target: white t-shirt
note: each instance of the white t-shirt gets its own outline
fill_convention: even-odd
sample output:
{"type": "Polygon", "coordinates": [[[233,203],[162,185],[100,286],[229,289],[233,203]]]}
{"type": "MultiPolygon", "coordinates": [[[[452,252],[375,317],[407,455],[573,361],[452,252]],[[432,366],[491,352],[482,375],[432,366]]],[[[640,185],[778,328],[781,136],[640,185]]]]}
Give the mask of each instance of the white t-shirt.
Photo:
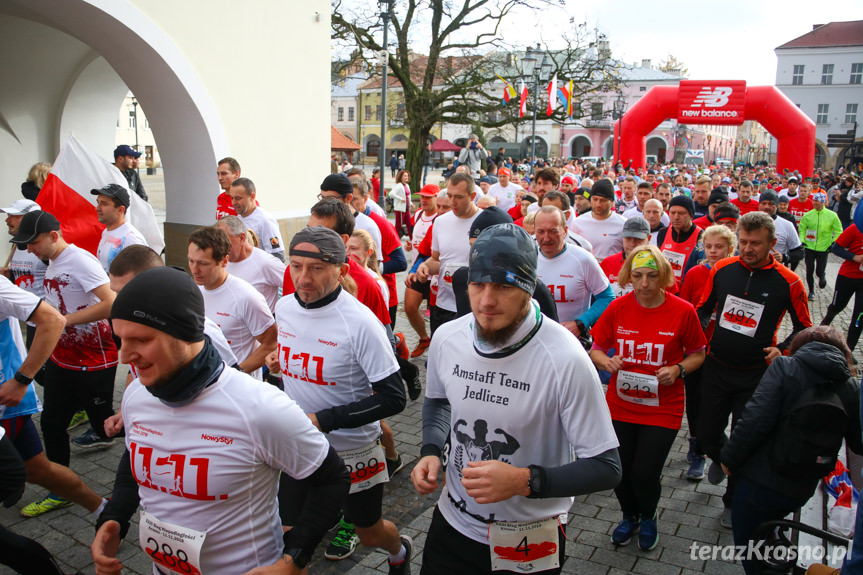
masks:
{"type": "Polygon", "coordinates": [[[143,510],[160,520],[207,533],[201,552],[201,573],[219,573],[229,565],[232,572],[241,573],[259,566],[273,564],[282,556],[283,542],[277,500],[279,471],[283,471],[295,479],[303,479],[311,475],[323,462],[328,452],[327,442],[296,403],[277,389],[230,368],[225,368],[216,383],[208,387],[189,404],[178,408],[169,407],[147,391],[138,380],[133,381],[123,395],[122,408],[126,432],[126,443],[143,510]]]}
{"type": "Polygon", "coordinates": [[[216,349],[223,361],[229,366],[233,366],[239,363],[239,361],[231,348],[220,327],[208,317],[205,316],[204,331],[205,335],[209,336],[211,342],[216,349]]]}
{"type": "Polygon", "coordinates": [[[452,274],[461,267],[467,266],[470,250],[468,234],[473,220],[482,212],[478,209],[475,214],[468,218],[458,218],[452,210],[436,218],[432,242],[432,251],[440,253],[440,267],[438,291],[436,305],[446,310],[453,312],[457,311],[455,297],[452,287],[452,274]]]}
{"type": "Polygon", "coordinates": [[[371,200],[371,198],[367,198],[365,204],[368,209],[377,214],[383,217],[386,217],[386,213],[378,204],[371,200]]]}
{"type": "Polygon", "coordinates": [[[781,217],[774,218],[776,236],[777,240],[775,247],[776,250],[783,254],[787,254],[788,251],[795,249],[801,245],[801,241],[798,232],[791,222],[781,217]]]}
{"type": "Polygon", "coordinates": [[[9,267],[11,278],[16,286],[40,297],[44,297],[44,280],[47,264],[35,255],[26,250],[20,250],[15,247],[9,267]]]}
{"type": "Polygon", "coordinates": [[[595,258],[588,251],[566,244],[563,252],[552,258],[546,258],[540,250],[538,254],[537,267],[537,276],[547,285],[556,304],[560,321],[574,321],[589,309],[592,296],[602,294],[609,286],[609,282],[595,258]]]}
{"type": "Polygon", "coordinates": [[[228,262],[226,268],[228,273],[244,280],[249,283],[264,296],[271,311],[275,309],[283,283],[286,269],[286,264],[274,257],[268,255],[261,250],[252,250],[250,256],[239,262],[228,262]]]}
{"type": "Polygon", "coordinates": [[[473,315],[469,314],[441,326],[434,335],[429,352],[426,398],[448,399],[451,406],[450,450],[446,472],[446,485],[438,501],[439,509],[449,524],[470,539],[487,544],[488,525],[457,509],[449,497],[465,503],[466,511],[487,518],[493,515],[497,521],[530,521],[559,516],[565,522],[573,497],[534,499],[518,496],[494,504],[478,504],[467,495],[461,481],[461,471],[472,460],[501,460],[519,468],[530,465],[561,466],[576,459],[592,457],[619,446],[596,371],[583,348],[571,333],[560,325],[545,318],[539,330],[527,344],[505,358],[495,359],[481,355],[475,350],[472,331],[473,315]]]}
{"type": "MultiPolygon", "coordinates": [[[[0,275],[0,385],[12,379],[24,360],[27,354],[19,321],[26,321],[41,304],[41,298],[14,285],[6,278],[0,275]]],[[[43,408],[36,394],[34,385],[31,381],[22,401],[15,407],[7,407],[0,405],[0,419],[4,419],[38,413],[43,408]]]]}
{"type": "Polygon", "coordinates": [[[503,187],[499,182],[492,185],[489,189],[488,195],[497,198],[497,207],[505,211],[507,211],[515,206],[517,191],[521,189],[520,187],[510,182],[509,186],[503,187]]]}
{"type": "Polygon", "coordinates": [[[382,242],[382,236],[379,228],[372,218],[362,213],[354,211],[355,223],[355,229],[361,229],[367,231],[372,237],[375,243],[378,259],[378,261],[383,261],[382,242]]]}
{"type": "Polygon", "coordinates": [[[600,261],[609,255],[622,251],[623,247],[622,236],[622,231],[626,218],[612,211],[607,219],[599,220],[594,217],[594,212],[590,211],[576,218],[575,223],[575,231],[589,240],[593,246],[593,255],[600,261]]]}
{"type": "Polygon", "coordinates": [[[256,207],[247,217],[239,216],[246,227],[253,230],[260,240],[260,249],[277,257],[282,261],[285,261],[285,247],[277,221],[260,207],[256,207]]]}
{"type": "MultiPolygon", "coordinates": [[[[278,355],[285,392],[298,403],[305,413],[312,413],[362,400],[373,393],[371,382],[383,380],[399,370],[385,328],[369,309],[343,289],[334,301],[318,308],[303,308],[294,296],[282,298],[276,305],[276,317],[278,329],[278,355]]],[[[378,421],[355,428],[334,430],[326,434],[330,443],[339,452],[367,446],[382,433],[378,421]]]]}
{"type": "Polygon", "coordinates": [[[414,221],[412,241],[413,250],[417,250],[425,237],[437,216],[437,212],[433,212],[431,216],[427,216],[423,209],[419,209],[415,214],[414,221]]]}
{"type": "MultiPolygon", "coordinates": [[[[90,292],[110,282],[108,276],[97,259],[90,253],[70,243],[47,267],[44,281],[45,293],[45,301],[57,309],[64,316],[100,303],[100,299],[90,292]]],[[[85,324],[71,325],[67,324],[50,358],[59,366],[68,369],[79,371],[86,369],[106,369],[117,365],[117,351],[113,340],[111,328],[107,319],[85,324]]]]}
{"type": "MultiPolygon", "coordinates": [[[[644,218],[642,210],[636,206],[629,209],[622,214],[625,219],[629,219],[636,216],[644,218]]],[[[663,211],[660,221],[661,225],[668,227],[670,224],[670,219],[667,213],[663,211]]]]}
{"type": "MultiPolygon", "coordinates": [[[[239,362],[245,361],[257,348],[259,344],[256,338],[266,332],[275,322],[264,296],[246,281],[228,274],[226,281],[216,289],[208,290],[199,285],[205,304],[205,315],[218,325],[227,340],[239,362]]],[[[258,380],[262,380],[262,369],[248,373],[258,380]]]]}
{"type": "Polygon", "coordinates": [[[104,228],[97,251],[97,257],[104,270],[108,272],[110,264],[119,252],[129,245],[147,245],[146,241],[141,233],[133,226],[128,222],[125,223],[114,230],[105,229],[104,228]]]}

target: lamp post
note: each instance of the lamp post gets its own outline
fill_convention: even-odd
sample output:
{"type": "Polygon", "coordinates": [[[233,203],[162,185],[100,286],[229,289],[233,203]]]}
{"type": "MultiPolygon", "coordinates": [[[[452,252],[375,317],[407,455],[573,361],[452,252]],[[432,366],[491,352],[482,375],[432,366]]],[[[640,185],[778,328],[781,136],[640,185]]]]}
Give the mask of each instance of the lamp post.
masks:
{"type": "Polygon", "coordinates": [[[386,102],[388,79],[388,25],[391,15],[392,4],[393,0],[378,0],[383,10],[380,15],[383,21],[383,49],[380,54],[382,70],[381,109],[381,125],[379,155],[379,166],[380,170],[379,179],[379,186],[378,203],[381,208],[385,208],[385,192],[384,185],[386,153],[385,143],[386,139],[386,102]]]}
{"type": "Polygon", "coordinates": [[[530,173],[532,176],[535,170],[536,134],[536,124],[538,100],[538,90],[541,74],[543,78],[550,72],[552,65],[551,60],[546,53],[542,52],[542,60],[540,66],[537,66],[540,50],[538,44],[536,50],[528,47],[526,55],[522,60],[522,74],[532,80],[534,93],[531,136],[530,173]]]}
{"type": "MultiPolygon", "coordinates": [[[[132,99],[133,113],[134,122],[135,138],[135,151],[139,152],[138,130],[138,126],[137,109],[138,103],[135,97],[133,95],[132,99]]],[[[138,164],[136,171],[139,178],[140,178],[140,169],[138,164]]]]}
{"type": "Polygon", "coordinates": [[[622,91],[619,91],[613,105],[613,114],[619,121],[617,139],[617,156],[615,164],[620,163],[622,164],[622,160],[620,146],[622,139],[622,122],[627,106],[626,98],[622,91]]]}

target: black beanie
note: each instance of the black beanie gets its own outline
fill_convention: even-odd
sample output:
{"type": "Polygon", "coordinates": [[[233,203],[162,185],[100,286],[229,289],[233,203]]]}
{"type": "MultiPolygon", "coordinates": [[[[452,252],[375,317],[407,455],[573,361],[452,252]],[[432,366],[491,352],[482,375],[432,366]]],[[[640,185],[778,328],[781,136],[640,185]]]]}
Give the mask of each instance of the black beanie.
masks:
{"type": "Polygon", "coordinates": [[[684,195],[679,195],[672,198],[669,202],[669,209],[674,206],[678,206],[683,207],[689,212],[691,217],[695,217],[695,210],[694,203],[692,199],[684,195]]]}
{"type": "Polygon", "coordinates": [[[491,206],[481,211],[473,221],[470,227],[468,235],[469,239],[476,238],[487,228],[496,224],[513,223],[512,217],[497,206],[491,206]]]}
{"type": "Polygon", "coordinates": [[[111,318],[125,320],[150,327],[183,341],[191,343],[199,342],[204,339],[204,301],[200,289],[188,274],[173,267],[156,267],[143,272],[131,280],[118,294],[111,308],[111,318]]]}
{"type": "Polygon", "coordinates": [[[523,228],[510,223],[494,225],[485,229],[476,240],[470,250],[468,277],[469,282],[511,284],[533,295],[536,284],[537,274],[537,256],[538,246],[523,228]]]}

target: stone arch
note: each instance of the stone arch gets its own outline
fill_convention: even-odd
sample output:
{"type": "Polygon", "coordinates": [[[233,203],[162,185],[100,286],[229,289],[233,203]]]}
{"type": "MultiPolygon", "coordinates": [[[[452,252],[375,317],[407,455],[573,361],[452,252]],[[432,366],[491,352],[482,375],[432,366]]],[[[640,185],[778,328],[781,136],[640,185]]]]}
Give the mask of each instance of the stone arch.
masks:
{"type": "Polygon", "coordinates": [[[583,134],[578,134],[571,139],[569,149],[570,147],[570,156],[578,158],[578,157],[591,156],[593,151],[592,142],[590,138],[583,134]]]}

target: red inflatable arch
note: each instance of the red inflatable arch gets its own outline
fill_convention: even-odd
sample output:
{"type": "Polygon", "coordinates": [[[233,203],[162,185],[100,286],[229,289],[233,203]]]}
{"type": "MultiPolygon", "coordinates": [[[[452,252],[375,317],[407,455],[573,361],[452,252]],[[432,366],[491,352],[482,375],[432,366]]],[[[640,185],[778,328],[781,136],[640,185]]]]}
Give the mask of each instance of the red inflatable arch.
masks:
{"type": "Polygon", "coordinates": [[[624,115],[622,133],[620,129],[621,119],[614,123],[615,144],[619,142],[615,161],[637,168],[646,166],[646,137],[666,118],[676,118],[679,124],[740,125],[746,120],[756,120],[777,139],[777,170],[798,170],[805,176],[811,176],[814,168],[814,153],[816,138],[816,125],[786,95],[774,86],[747,87],[744,81],[682,81],[679,86],[655,86],[624,115]]]}

